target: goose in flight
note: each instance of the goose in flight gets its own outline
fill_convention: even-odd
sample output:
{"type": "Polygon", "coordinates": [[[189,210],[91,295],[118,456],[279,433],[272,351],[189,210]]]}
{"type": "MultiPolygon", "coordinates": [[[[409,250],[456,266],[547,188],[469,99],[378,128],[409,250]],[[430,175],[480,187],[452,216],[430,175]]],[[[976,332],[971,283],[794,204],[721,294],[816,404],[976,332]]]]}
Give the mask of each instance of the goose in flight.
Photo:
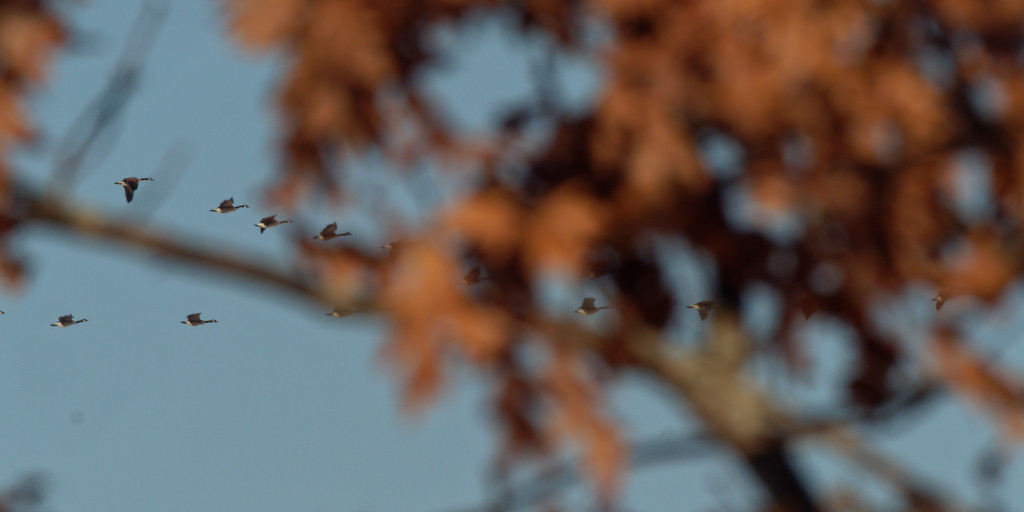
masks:
{"type": "Polygon", "coordinates": [[[938,312],[943,306],[945,302],[953,298],[955,294],[950,292],[946,290],[939,290],[936,296],[931,299],[931,301],[935,302],[935,308],[938,312]]]}
{"type": "Polygon", "coordinates": [[[714,301],[708,300],[703,300],[694,304],[688,305],[687,308],[697,309],[701,320],[705,320],[708,316],[710,311],[715,305],[714,301]]]}
{"type": "Polygon", "coordinates": [[[336,234],[337,224],[338,223],[334,222],[330,224],[323,228],[318,236],[313,237],[313,239],[317,239],[327,241],[337,237],[346,236],[351,236],[351,232],[337,233],[336,234]]]}
{"type": "Polygon", "coordinates": [[[262,218],[259,223],[255,224],[255,226],[260,228],[261,235],[265,230],[278,225],[283,224],[294,222],[291,220],[286,220],[280,221],[276,220],[276,214],[268,217],[262,218]]]}
{"type": "Polygon", "coordinates": [[[210,210],[210,212],[227,213],[235,211],[241,208],[249,208],[248,204],[244,204],[236,206],[234,204],[233,197],[226,200],[222,201],[218,207],[210,210]]]}
{"type": "Polygon", "coordinates": [[[75,320],[73,319],[73,315],[69,314],[58,317],[58,321],[49,325],[63,328],[66,327],[87,321],[87,319],[75,320]]]}
{"type": "Polygon", "coordinates": [[[153,179],[148,177],[144,178],[128,177],[120,181],[113,183],[124,187],[126,200],[129,204],[132,200],[134,195],[134,191],[138,189],[140,181],[154,181],[153,179]]]}
{"type": "Polygon", "coordinates": [[[326,313],[326,316],[332,316],[330,317],[340,318],[352,315],[363,311],[361,309],[351,308],[343,308],[339,306],[335,306],[330,313],[326,313]]]}
{"type": "Polygon", "coordinates": [[[580,307],[573,311],[578,314],[585,315],[590,315],[596,313],[601,310],[610,308],[610,306],[605,306],[595,307],[595,298],[587,297],[583,301],[580,307]]]}
{"type": "Polygon", "coordinates": [[[196,313],[187,315],[187,320],[180,322],[190,326],[197,326],[202,325],[208,323],[217,323],[217,320],[212,319],[210,320],[201,320],[200,317],[201,313],[196,313]]]}

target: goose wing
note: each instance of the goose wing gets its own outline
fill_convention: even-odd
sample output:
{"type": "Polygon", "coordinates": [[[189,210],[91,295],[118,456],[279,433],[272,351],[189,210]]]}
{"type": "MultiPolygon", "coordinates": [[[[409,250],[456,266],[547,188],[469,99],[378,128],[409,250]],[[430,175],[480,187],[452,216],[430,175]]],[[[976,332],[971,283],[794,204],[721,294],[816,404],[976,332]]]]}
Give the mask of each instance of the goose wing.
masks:
{"type": "Polygon", "coordinates": [[[68,314],[70,315],[63,315],[58,318],[58,323],[62,323],[71,322],[73,321],[73,315],[68,314]]]}
{"type": "Polygon", "coordinates": [[[581,304],[581,309],[591,309],[595,307],[595,298],[594,298],[589,297],[584,299],[582,305],[581,304]]]}
{"type": "Polygon", "coordinates": [[[276,214],[261,219],[260,222],[261,224],[268,225],[275,222],[276,214]]]}
{"type": "Polygon", "coordinates": [[[128,185],[124,186],[125,196],[128,203],[132,201],[134,193],[134,189],[138,186],[137,185],[136,183],[133,187],[128,185]]]}
{"type": "Polygon", "coordinates": [[[233,206],[233,197],[232,199],[228,199],[224,200],[219,204],[219,208],[229,208],[233,206]]]}
{"type": "Polygon", "coordinates": [[[321,235],[326,236],[335,234],[337,227],[337,223],[336,222],[329,224],[321,230],[321,235]]]}
{"type": "Polygon", "coordinates": [[[121,184],[127,188],[131,188],[133,190],[137,190],[140,179],[136,177],[126,177],[116,184],[121,184]]]}
{"type": "Polygon", "coordinates": [[[195,313],[187,315],[187,320],[190,322],[199,322],[201,313],[195,313]]]}

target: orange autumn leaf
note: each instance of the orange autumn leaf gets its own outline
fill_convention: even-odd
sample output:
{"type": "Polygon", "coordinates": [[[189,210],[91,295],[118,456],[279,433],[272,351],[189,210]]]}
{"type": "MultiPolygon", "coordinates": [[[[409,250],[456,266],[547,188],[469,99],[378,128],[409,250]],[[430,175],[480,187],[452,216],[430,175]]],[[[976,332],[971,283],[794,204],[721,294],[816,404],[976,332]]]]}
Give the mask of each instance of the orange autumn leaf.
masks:
{"type": "Polygon", "coordinates": [[[472,303],[464,293],[466,287],[456,284],[454,263],[438,247],[422,242],[409,242],[395,249],[382,296],[383,305],[393,314],[393,339],[384,352],[394,364],[404,380],[403,403],[408,410],[419,410],[440,391],[443,381],[443,365],[442,356],[448,352],[459,354],[476,363],[484,363],[493,359],[499,352],[508,338],[509,320],[504,312],[472,303]]]}
{"type": "Polygon", "coordinates": [[[584,468],[589,474],[597,486],[597,491],[604,501],[609,501],[615,495],[621,485],[623,472],[627,464],[628,450],[618,430],[611,421],[603,419],[592,423],[586,436],[586,440],[584,456],[584,468]]]}
{"type": "Polygon", "coordinates": [[[478,193],[450,210],[444,215],[447,226],[459,232],[471,242],[478,246],[486,257],[499,261],[507,259],[519,244],[522,235],[523,215],[522,209],[512,197],[500,191],[495,190],[478,193]]]}
{"type": "Polygon", "coordinates": [[[226,6],[231,25],[231,30],[237,38],[250,47],[257,49],[263,49],[275,44],[288,37],[297,25],[302,9],[306,8],[306,0],[226,0],[226,6]]]}
{"type": "Polygon", "coordinates": [[[0,53],[8,70],[35,82],[43,82],[51,54],[66,37],[63,28],[57,20],[41,12],[8,12],[0,16],[0,53]]]}
{"type": "Polygon", "coordinates": [[[12,256],[6,248],[0,247],[0,279],[9,289],[16,290],[20,289],[24,285],[25,277],[25,267],[22,261],[12,256]]]}
{"type": "Polygon", "coordinates": [[[755,174],[751,184],[751,191],[752,199],[756,201],[764,208],[773,213],[780,213],[791,209],[797,199],[797,189],[791,179],[781,173],[779,169],[771,168],[760,174],[755,174]]]}
{"type": "Polygon", "coordinates": [[[383,352],[393,364],[403,382],[403,408],[413,412],[421,410],[440,390],[443,378],[439,353],[441,347],[435,320],[458,304],[458,293],[450,276],[454,273],[454,265],[436,248],[421,242],[408,242],[392,250],[392,260],[381,297],[383,306],[393,314],[392,339],[383,352]]]}
{"type": "Polygon", "coordinates": [[[545,383],[555,405],[551,418],[554,436],[567,438],[576,442],[583,452],[582,463],[583,470],[589,474],[597,486],[597,492],[604,499],[611,499],[620,485],[621,475],[626,463],[627,450],[617,430],[610,421],[604,418],[599,409],[601,395],[590,378],[586,376],[585,366],[578,353],[556,349],[545,374],[545,383]]]}
{"type": "Polygon", "coordinates": [[[585,270],[585,253],[592,247],[608,219],[600,202],[568,185],[548,195],[533,212],[528,222],[524,244],[524,257],[527,267],[531,269],[549,268],[564,268],[577,275],[582,275],[585,270]]]}
{"type": "MultiPolygon", "coordinates": [[[[442,369],[442,363],[438,354],[432,350],[425,350],[418,353],[418,357],[407,359],[406,378],[402,391],[402,406],[404,410],[414,413],[418,413],[438,395],[443,387],[444,381],[444,375],[442,369]]],[[[416,333],[405,332],[403,338],[408,339],[416,339],[416,333]]]]}
{"type": "Polygon", "coordinates": [[[999,0],[988,2],[976,2],[960,0],[937,0],[933,3],[937,13],[941,15],[942,22],[957,27],[979,30],[1012,30],[1017,26],[1017,22],[1024,14],[1024,3],[1017,0],[999,0]]]}
{"type": "Polygon", "coordinates": [[[510,328],[510,320],[504,312],[495,308],[480,306],[466,302],[449,317],[452,333],[463,353],[472,361],[479,364],[493,360],[505,346],[510,328]]]}
{"type": "Polygon", "coordinates": [[[968,234],[967,243],[954,257],[948,269],[942,288],[955,291],[988,300],[994,300],[1014,277],[1016,265],[1012,262],[1010,253],[1001,246],[997,234],[986,231],[977,231],[968,234]]]}
{"type": "Polygon", "coordinates": [[[673,199],[677,186],[704,187],[709,183],[709,177],[700,170],[695,149],[689,133],[682,130],[661,111],[647,113],[642,135],[627,165],[627,179],[631,202],[630,206],[637,208],[660,206],[673,199]]]}
{"type": "Polygon", "coordinates": [[[399,248],[392,249],[392,262],[382,298],[385,305],[402,317],[421,321],[441,312],[452,310],[459,302],[459,290],[452,276],[457,274],[457,268],[451,259],[438,248],[427,242],[404,242],[399,248]]]}
{"type": "Polygon", "coordinates": [[[316,2],[311,9],[308,26],[303,36],[307,38],[305,49],[306,57],[326,68],[324,80],[342,80],[355,86],[371,90],[394,77],[396,70],[393,54],[387,40],[384,26],[387,16],[381,13],[372,2],[360,2],[354,1],[316,2]]]}
{"type": "Polygon", "coordinates": [[[9,143],[13,140],[25,140],[31,137],[32,133],[32,128],[18,103],[18,96],[9,86],[0,84],[0,150],[6,150],[9,143]]]}
{"type": "Polygon", "coordinates": [[[344,252],[335,252],[318,259],[314,263],[320,267],[319,275],[326,290],[336,303],[345,304],[366,294],[373,289],[374,279],[372,273],[368,271],[365,261],[351,254],[344,252]]]}

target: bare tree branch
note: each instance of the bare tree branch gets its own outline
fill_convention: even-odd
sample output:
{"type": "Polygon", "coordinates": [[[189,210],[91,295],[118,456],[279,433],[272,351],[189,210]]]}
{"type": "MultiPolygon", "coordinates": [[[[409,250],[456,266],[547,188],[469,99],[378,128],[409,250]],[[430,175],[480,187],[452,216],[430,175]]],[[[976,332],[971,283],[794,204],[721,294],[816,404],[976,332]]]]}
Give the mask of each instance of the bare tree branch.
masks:
{"type": "Polygon", "coordinates": [[[43,197],[21,187],[16,194],[17,198],[15,202],[23,212],[11,212],[14,219],[32,223],[40,223],[85,237],[109,240],[125,246],[151,251],[161,256],[178,260],[211,270],[218,271],[218,275],[229,275],[286,291],[308,299],[330,304],[331,300],[326,291],[307,280],[225,252],[207,249],[216,243],[203,244],[194,242],[195,236],[170,236],[167,229],[153,230],[110,218],[100,213],[78,206],[69,206],[66,201],[50,197],[43,197]]]}
{"type": "Polygon", "coordinates": [[[940,492],[936,486],[924,482],[922,478],[914,474],[907,468],[888,457],[872,449],[850,428],[841,424],[833,424],[816,431],[810,429],[813,438],[825,443],[838,454],[868,471],[881,481],[902,494],[911,510],[956,512],[966,510],[964,506],[957,504],[953,498],[940,492]]]}
{"type": "MultiPolygon", "coordinates": [[[[517,510],[525,510],[543,503],[569,488],[578,485],[583,481],[577,471],[578,463],[574,461],[554,461],[517,485],[506,486],[483,505],[459,509],[460,512],[513,512],[517,510]]],[[[657,466],[687,458],[702,456],[722,448],[717,446],[713,437],[702,433],[663,437],[635,442],[630,447],[629,465],[633,470],[657,466]]]]}
{"type": "Polygon", "coordinates": [[[100,154],[104,148],[96,149],[99,143],[113,144],[118,136],[114,130],[121,118],[126,107],[137,91],[139,78],[146,63],[146,58],[170,6],[163,1],[151,0],[144,4],[125,42],[116,66],[104,87],[78,116],[58,145],[55,157],[54,182],[65,184],[71,182],[89,156],[100,154]]]}

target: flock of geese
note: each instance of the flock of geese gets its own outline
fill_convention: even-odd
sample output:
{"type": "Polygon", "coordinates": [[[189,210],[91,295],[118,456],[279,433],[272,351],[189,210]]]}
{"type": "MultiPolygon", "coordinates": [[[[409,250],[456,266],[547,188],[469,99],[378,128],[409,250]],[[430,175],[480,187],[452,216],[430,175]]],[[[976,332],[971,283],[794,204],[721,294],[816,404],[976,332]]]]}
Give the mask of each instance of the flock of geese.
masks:
{"type": "MultiPolygon", "coordinates": [[[[123,186],[127,203],[131,203],[141,181],[155,181],[151,178],[127,177],[113,184],[123,186]]],[[[580,307],[573,312],[582,315],[592,315],[612,306],[596,306],[594,297],[585,297],[580,307]]],[[[351,232],[337,233],[337,223],[333,222],[322,229],[319,235],[312,237],[326,242],[337,237],[351,236],[351,232]]],[[[253,226],[259,227],[261,234],[267,229],[284,224],[292,223],[294,220],[276,220],[276,214],[263,218],[253,226]]],[[[221,202],[219,206],[208,211],[225,214],[244,208],[250,208],[247,204],[235,205],[232,197],[221,202]]],[[[687,306],[687,308],[696,309],[701,320],[705,320],[714,306],[714,301],[704,300],[687,306]]],[[[475,267],[460,280],[458,284],[473,285],[488,279],[481,275],[480,267],[475,267]]],[[[49,325],[63,328],[88,321],[85,318],[76,321],[71,314],[59,316],[57,322],[49,325]]],[[[216,319],[204,320],[200,318],[201,313],[188,314],[182,325],[197,326],[209,323],[217,323],[216,319]]],[[[326,316],[341,317],[347,316],[360,311],[336,307],[326,316]]],[[[937,311],[941,307],[950,294],[941,292],[933,300],[937,311]]],[[[381,247],[390,250],[397,247],[400,242],[394,242],[381,247]]]]}
{"type": "MultiPolygon", "coordinates": [[[[596,313],[600,310],[610,308],[610,306],[595,306],[595,298],[588,297],[584,299],[582,305],[574,312],[583,315],[588,315],[596,313]]],[[[715,305],[715,301],[709,300],[703,300],[694,304],[688,305],[687,308],[696,309],[698,312],[701,320],[707,319],[711,310],[715,305]]],[[[940,310],[946,301],[948,301],[954,294],[945,291],[941,291],[930,300],[935,303],[935,307],[936,311],[940,310]]],[[[809,319],[810,313],[804,313],[809,319]]]]}
{"type": "MultiPolygon", "coordinates": [[[[128,177],[114,184],[124,187],[127,202],[131,202],[135,193],[141,181],[153,181],[152,178],[128,177]]],[[[581,315],[590,315],[612,306],[596,306],[594,297],[587,297],[574,312],[581,315]]],[[[351,232],[337,233],[337,222],[328,225],[317,235],[312,238],[325,241],[344,236],[351,236],[351,232]]],[[[284,224],[290,223],[294,220],[278,220],[274,214],[263,218],[253,226],[259,227],[261,234],[267,229],[284,224]]],[[[250,208],[247,204],[235,205],[232,197],[221,202],[219,206],[208,211],[225,214],[236,211],[242,208],[250,208]]],[[[474,267],[457,283],[465,285],[471,285],[479,283],[487,279],[481,275],[480,267],[474,267]]],[[[708,300],[704,300],[686,307],[698,310],[701,320],[706,319],[714,303],[708,300]]],[[[208,323],[216,323],[216,320],[200,320],[200,313],[195,313],[187,316],[187,320],[180,322],[190,326],[196,326],[208,323]]],[[[72,315],[63,315],[52,326],[65,327],[87,321],[86,319],[74,320],[72,315]]],[[[359,310],[336,307],[326,316],[343,317],[359,312],[359,310]]],[[[390,250],[397,249],[401,242],[392,242],[381,247],[390,250]]]]}
{"type": "MultiPolygon", "coordinates": [[[[583,299],[582,305],[573,312],[582,315],[589,315],[594,314],[604,309],[608,309],[612,306],[595,306],[596,299],[592,297],[588,297],[583,299]]],[[[696,309],[698,312],[701,320],[705,320],[708,316],[715,303],[710,300],[703,300],[694,304],[688,305],[687,308],[696,309]]]]}
{"type": "MultiPolygon", "coordinates": [[[[124,187],[126,202],[131,203],[142,181],[155,181],[150,177],[127,177],[113,184],[124,187]]],[[[325,241],[344,236],[351,236],[351,232],[337,233],[337,223],[333,222],[322,229],[319,235],[312,238],[325,241]]],[[[235,205],[232,197],[221,202],[219,206],[208,211],[225,214],[244,208],[249,208],[248,204],[235,205]]],[[[275,215],[271,215],[260,220],[255,226],[260,228],[260,234],[271,227],[294,222],[291,220],[277,220],[275,215]]],[[[72,314],[66,314],[59,317],[51,326],[64,328],[89,321],[85,318],[76,320],[72,314]]],[[[204,320],[200,318],[201,313],[194,313],[186,316],[186,320],[180,322],[189,326],[198,326],[210,323],[218,323],[215,319],[204,320]]],[[[352,312],[335,307],[333,311],[326,315],[337,317],[346,316],[352,312]]],[[[6,314],[0,310],[0,315],[6,314]]]]}

